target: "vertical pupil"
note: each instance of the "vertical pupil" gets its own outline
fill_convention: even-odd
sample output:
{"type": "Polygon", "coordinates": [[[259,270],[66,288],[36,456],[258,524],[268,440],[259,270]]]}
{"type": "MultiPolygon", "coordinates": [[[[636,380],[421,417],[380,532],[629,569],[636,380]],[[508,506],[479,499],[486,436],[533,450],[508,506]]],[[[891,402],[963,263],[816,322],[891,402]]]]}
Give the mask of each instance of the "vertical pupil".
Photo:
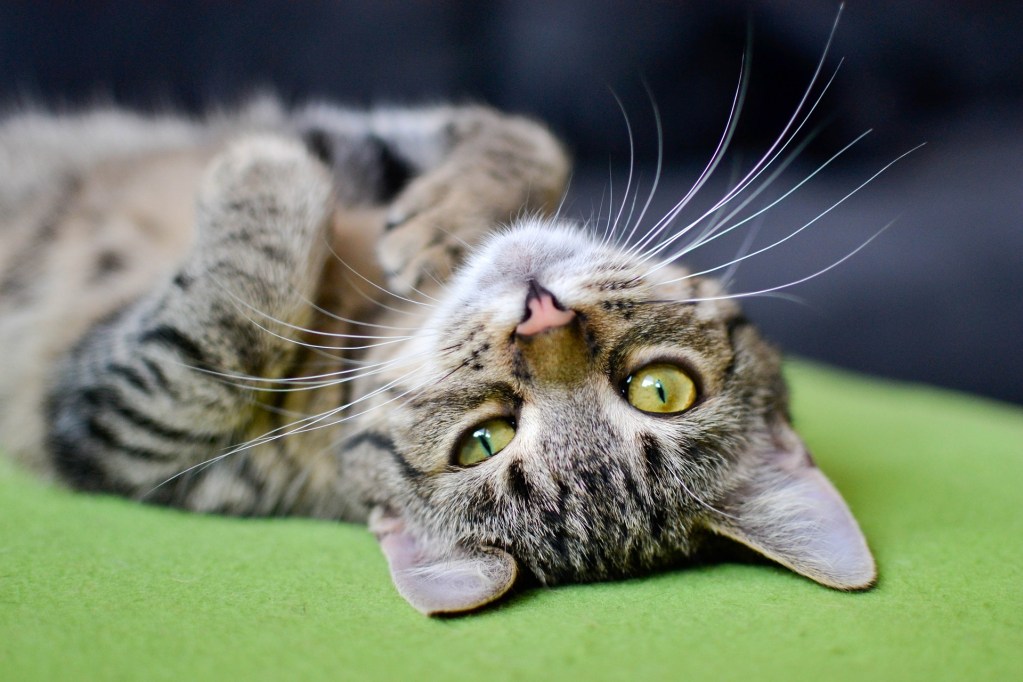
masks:
{"type": "Polygon", "coordinates": [[[479,442],[488,457],[494,455],[490,439],[489,430],[481,429],[476,435],[479,442]]]}
{"type": "Polygon", "coordinates": [[[662,403],[666,403],[666,393],[662,383],[659,379],[655,381],[655,387],[659,398],[662,403]]]}

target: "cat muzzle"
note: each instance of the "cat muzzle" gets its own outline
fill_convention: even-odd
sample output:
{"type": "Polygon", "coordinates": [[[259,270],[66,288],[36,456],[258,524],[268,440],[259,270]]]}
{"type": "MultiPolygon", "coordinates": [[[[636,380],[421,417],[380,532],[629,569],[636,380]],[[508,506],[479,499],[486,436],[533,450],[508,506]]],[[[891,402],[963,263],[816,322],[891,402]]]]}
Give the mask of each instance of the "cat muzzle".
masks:
{"type": "Polygon", "coordinates": [[[530,280],[525,305],[525,315],[515,330],[516,337],[528,337],[565,326],[574,320],[576,316],[574,311],[565,309],[557,300],[552,293],[541,286],[534,280],[530,280]]]}
{"type": "Polygon", "coordinates": [[[525,303],[526,312],[522,320],[516,328],[514,336],[515,345],[533,383],[571,384],[582,380],[589,365],[590,353],[584,339],[581,319],[573,310],[567,309],[559,303],[552,293],[531,280],[525,303]]]}

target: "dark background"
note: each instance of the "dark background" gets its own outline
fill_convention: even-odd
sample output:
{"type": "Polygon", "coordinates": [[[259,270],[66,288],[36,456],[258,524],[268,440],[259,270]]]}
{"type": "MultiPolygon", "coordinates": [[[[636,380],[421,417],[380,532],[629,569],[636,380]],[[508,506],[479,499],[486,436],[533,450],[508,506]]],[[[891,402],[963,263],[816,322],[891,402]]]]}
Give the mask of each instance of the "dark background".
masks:
{"type": "MultiPolygon", "coordinates": [[[[72,108],[111,101],[148,110],[174,108],[192,111],[245,99],[257,90],[273,90],[289,103],[323,98],[361,106],[474,100],[540,117],[566,139],[578,164],[565,213],[606,221],[609,203],[617,212],[629,165],[629,138],[613,90],[631,119],[642,204],[657,160],[657,134],[645,81],[663,117],[665,173],[643,227],[651,225],[685,194],[712,153],[726,121],[750,30],[749,91],[732,152],[676,225],[694,220],[770,147],[801,99],[839,8],[830,2],[607,2],[603,1],[271,2],[96,0],[92,2],[7,2],[0,6],[0,100],[13,107],[32,104],[72,108]]],[[[747,298],[749,315],[790,352],[873,373],[945,385],[1023,403],[1023,105],[1023,2],[853,2],[845,9],[824,71],[827,78],[845,61],[805,132],[815,132],[812,143],[744,215],[803,179],[828,157],[868,128],[872,134],[757,222],[754,251],[806,224],[906,150],[928,143],[780,247],[741,263],[731,290],[754,291],[801,279],[836,261],[895,219],[893,226],[848,261],[809,282],[784,290],[789,296],[747,298]]],[[[733,259],[749,232],[741,229],[685,258],[699,270],[733,259]]]]}

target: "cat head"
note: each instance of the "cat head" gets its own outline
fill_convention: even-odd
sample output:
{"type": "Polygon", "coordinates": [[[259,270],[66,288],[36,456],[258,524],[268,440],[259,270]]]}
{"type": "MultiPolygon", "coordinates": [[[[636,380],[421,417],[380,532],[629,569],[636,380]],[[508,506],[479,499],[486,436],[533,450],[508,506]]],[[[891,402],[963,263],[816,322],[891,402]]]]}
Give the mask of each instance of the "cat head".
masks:
{"type": "Polygon", "coordinates": [[[402,351],[418,359],[416,372],[380,378],[391,394],[403,396],[383,409],[399,466],[387,480],[388,493],[371,518],[400,593],[424,613],[467,611],[500,597],[523,571],[544,584],[619,578],[671,566],[690,555],[707,532],[727,536],[820,583],[839,589],[863,589],[875,582],[875,565],[861,532],[839,494],[818,469],[790,425],[779,357],[713,280],[691,276],[675,264],[656,268],[655,263],[562,222],[526,220],[485,242],[456,275],[421,331],[402,351]]]}

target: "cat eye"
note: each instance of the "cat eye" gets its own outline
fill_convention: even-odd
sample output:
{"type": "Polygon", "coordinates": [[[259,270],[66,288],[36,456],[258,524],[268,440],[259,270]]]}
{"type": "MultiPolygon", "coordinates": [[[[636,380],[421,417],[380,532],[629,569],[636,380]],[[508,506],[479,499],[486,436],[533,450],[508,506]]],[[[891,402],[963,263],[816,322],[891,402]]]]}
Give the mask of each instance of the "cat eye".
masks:
{"type": "Polygon", "coordinates": [[[674,414],[684,411],[693,405],[697,396],[696,385],[692,378],[677,366],[666,363],[654,363],[641,368],[626,379],[625,395],[631,405],[644,412],[660,414],[674,414]]]}
{"type": "Polygon", "coordinates": [[[477,464],[499,453],[511,442],[515,434],[515,428],[512,422],[505,418],[497,418],[488,420],[471,429],[463,438],[459,445],[457,456],[457,465],[462,466],[469,466],[477,464]]]}

